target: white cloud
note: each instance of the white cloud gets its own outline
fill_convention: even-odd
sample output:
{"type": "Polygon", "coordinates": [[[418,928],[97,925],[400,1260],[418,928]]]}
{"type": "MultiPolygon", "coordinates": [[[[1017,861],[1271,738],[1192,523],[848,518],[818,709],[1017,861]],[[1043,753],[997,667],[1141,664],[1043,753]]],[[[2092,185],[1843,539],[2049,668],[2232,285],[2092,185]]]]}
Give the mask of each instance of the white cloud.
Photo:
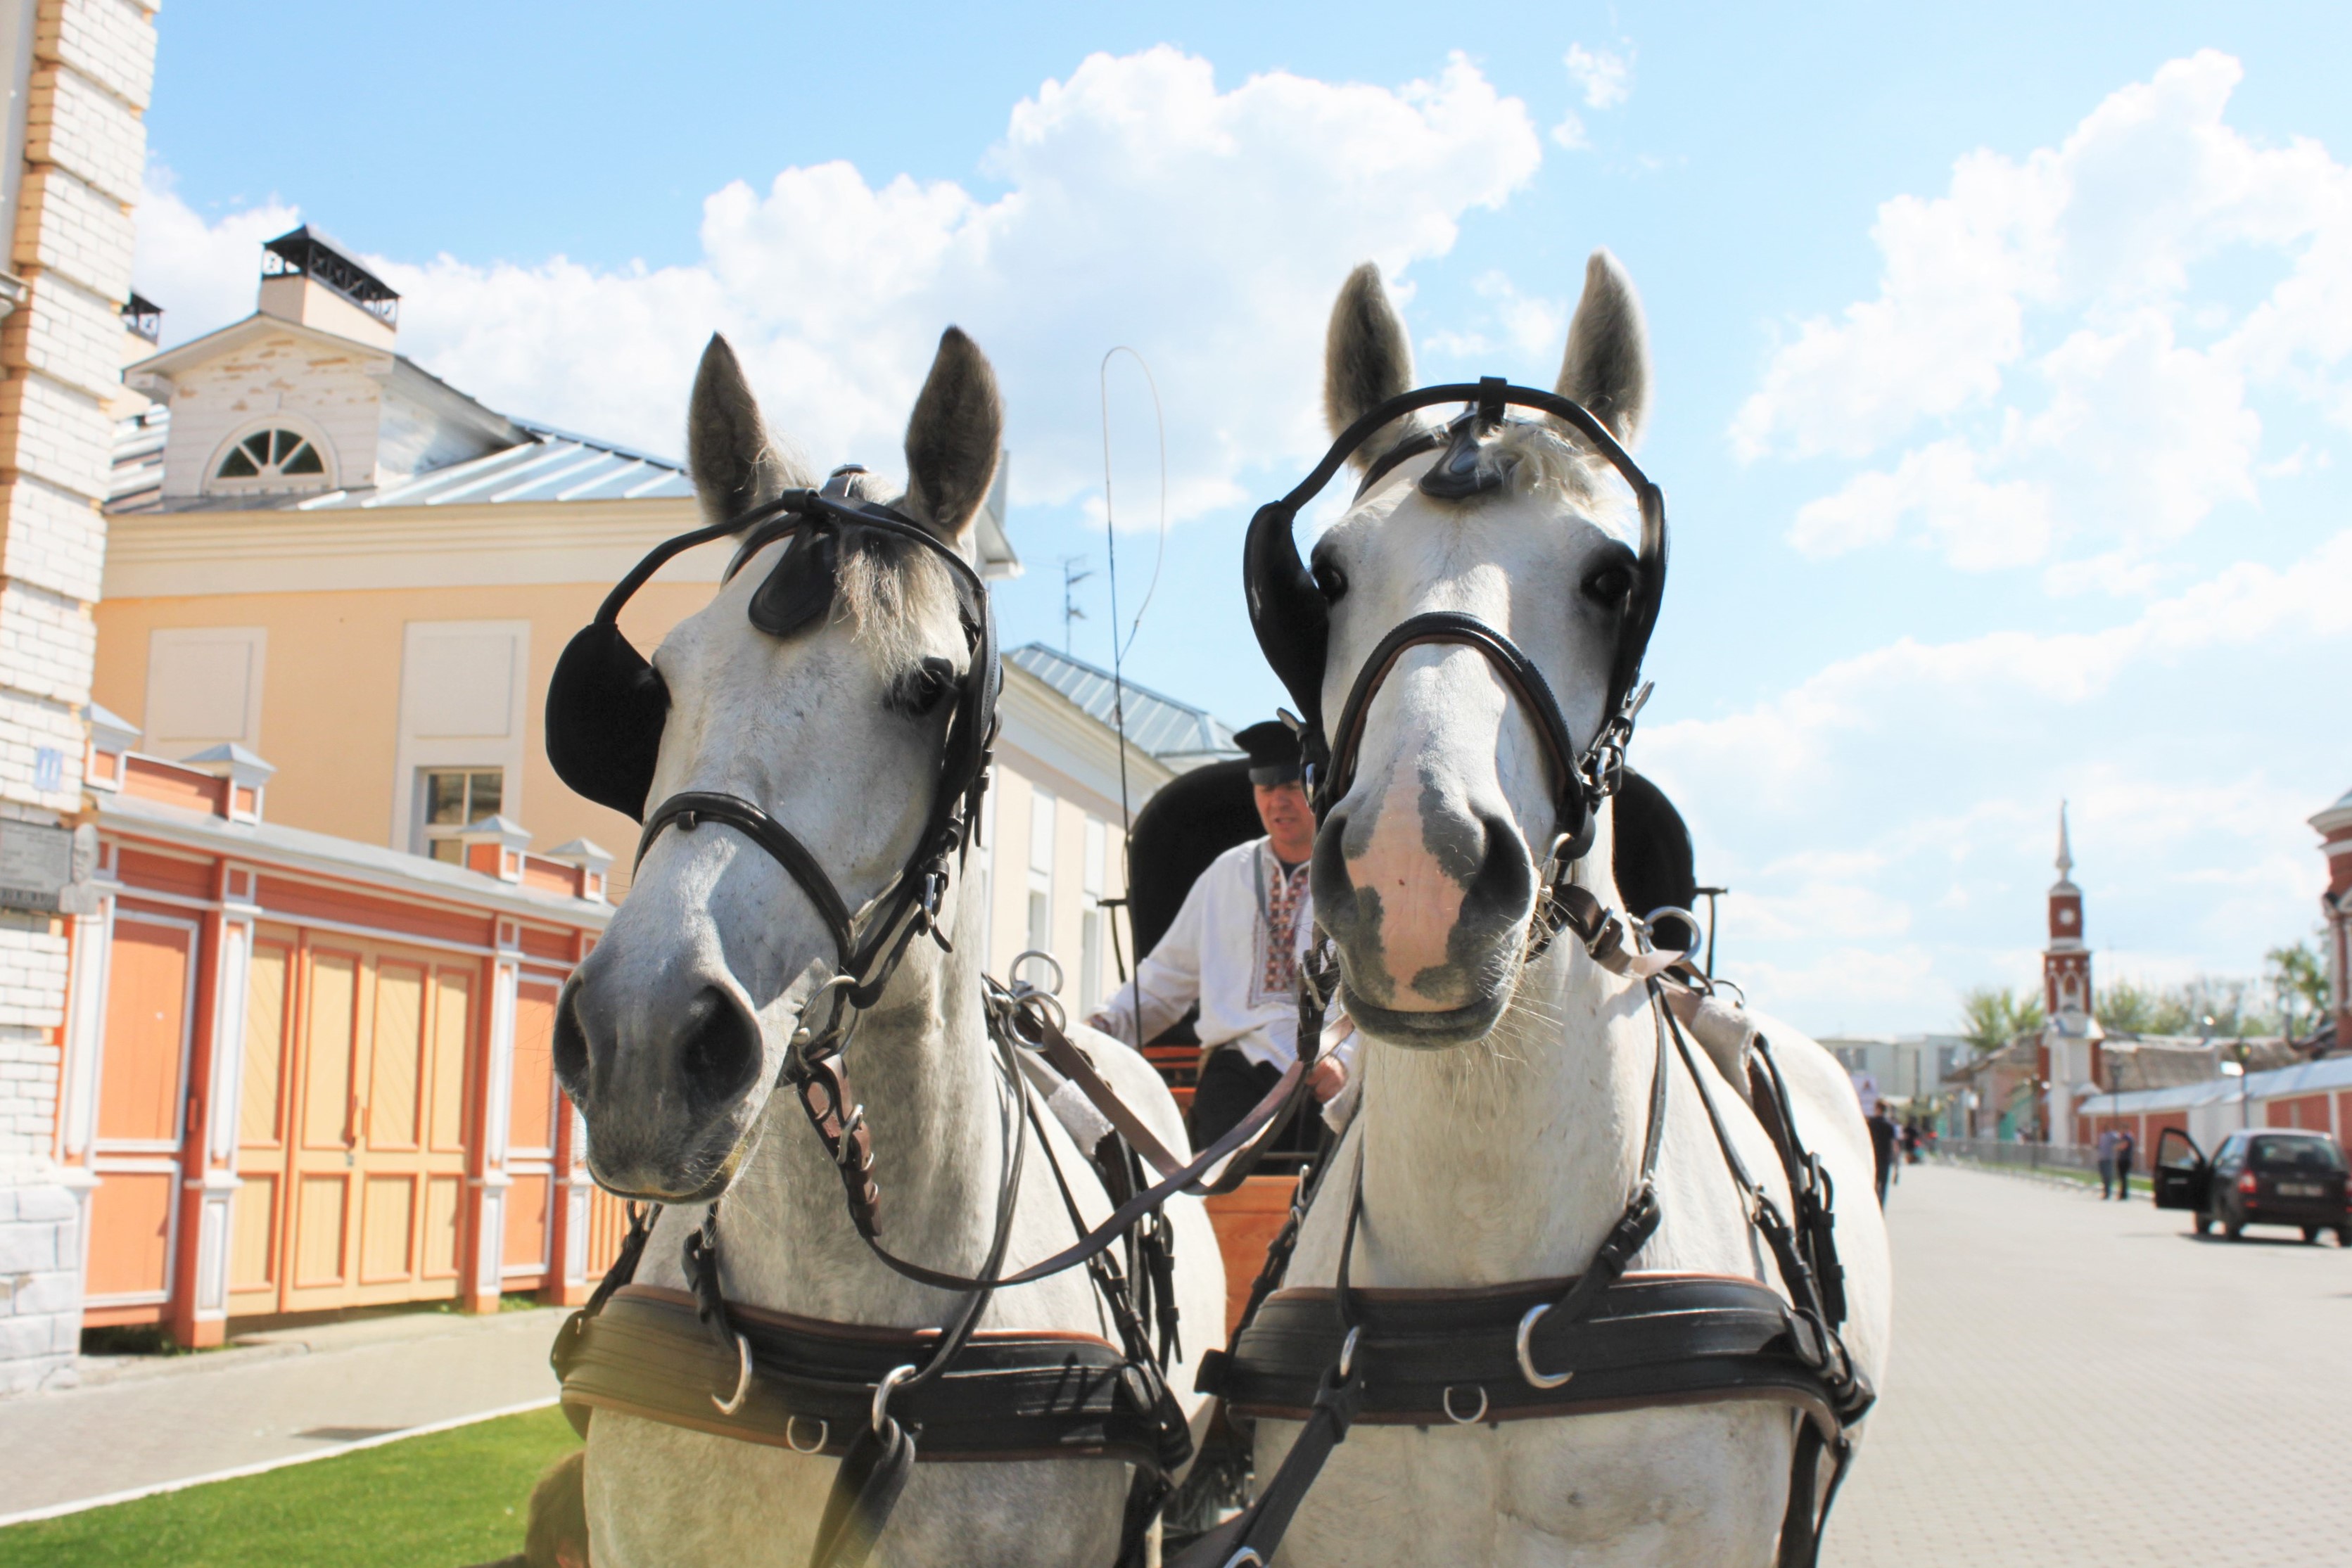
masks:
{"type": "Polygon", "coordinates": [[[1632,59],[1609,49],[1591,49],[1580,43],[1571,45],[1563,60],[1572,83],[1577,87],[1587,108],[1603,111],[1626,101],[1632,91],[1632,59]]]}
{"type": "Polygon", "coordinates": [[[1908,452],[1892,472],[1872,471],[1856,475],[1840,493],[1808,503],[1800,510],[1790,538],[1801,551],[1819,559],[1891,538],[1906,520],[1916,517],[1952,565],[1964,570],[1988,570],[2039,560],[2052,533],[2048,496],[2040,486],[2027,481],[1989,482],[1979,476],[1978,455],[1960,441],[1943,441],[1908,452]]]}
{"type": "Polygon", "coordinates": [[[1870,748],[1894,735],[1914,734],[1924,715],[1941,730],[1981,734],[1989,744],[2001,744],[2022,704],[2083,705],[2106,695],[2126,670],[2168,665],[2214,651],[2282,641],[2334,643],[2352,633],[2352,531],[2342,532],[2284,572],[2252,561],[2239,563],[2171,598],[2149,603],[2132,621],[2094,632],[2045,632],[2003,630],[1939,645],[1907,639],[1832,664],[1798,685],[1740,713],[1718,718],[1681,720],[1644,730],[1641,766],[1676,779],[1737,779],[1742,790],[1786,802],[1843,768],[1871,768],[1870,748]]]}
{"type": "MultiPolygon", "coordinates": [[[[1632,60],[1630,48],[1624,56],[1608,49],[1591,49],[1580,43],[1572,45],[1564,57],[1565,70],[1586,109],[1602,112],[1625,102],[1632,93],[1632,60]]],[[[1591,144],[1584,120],[1574,109],[1568,109],[1549,133],[1558,145],[1571,151],[1588,149],[1591,144]]]]}
{"type": "Polygon", "coordinates": [[[2148,585],[2138,561],[2198,527],[2220,504],[2258,500],[2263,398],[2303,400],[2352,424],[2352,388],[2338,374],[2352,353],[2352,171],[2309,140],[2261,145],[2225,122],[2239,63],[2207,50],[2108,97],[2060,144],[2015,160],[1982,151],[1958,160],[1946,194],[1885,202],[1873,234],[1884,264],[1876,297],[1799,323],[1731,423],[1736,455],[1865,459],[1913,440],[1894,460],[1800,510],[1790,542],[1816,556],[1882,542],[1913,529],[1960,568],[2036,564],[2082,544],[2115,569],[2103,574],[2061,560],[2048,580],[2066,591],[2090,576],[2148,585]],[[2251,307],[2228,306],[2200,290],[2211,267],[2243,275],[2250,260],[2279,276],[2251,307]],[[2032,503],[1995,545],[1982,532],[1988,501],[2032,503]]]}
{"type": "Polygon", "coordinates": [[[1523,294],[1505,273],[1490,270],[1474,281],[1473,293],[1486,303],[1491,330],[1441,330],[1425,338],[1423,350],[1450,358],[1471,359],[1506,350],[1522,360],[1557,360],[1565,345],[1570,309],[1566,300],[1523,294]]]}
{"type": "MultiPolygon", "coordinates": [[[[1502,205],[1538,169],[1541,146],[1528,112],[1457,55],[1433,78],[1392,89],[1268,73],[1219,91],[1209,63],[1162,46],[1124,57],[1096,54],[1017,106],[982,167],[1003,189],[991,198],[952,182],[872,181],[845,162],[784,169],[762,191],[738,182],[707,198],[696,264],[604,271],[556,257],[531,265],[484,264],[451,256],[381,263],[403,298],[403,350],[492,406],[591,433],[675,452],[692,368],[710,330],[726,330],[745,360],[774,424],[819,461],[894,465],[905,417],[942,326],[960,323],[991,353],[1007,392],[1016,493],[1025,501],[1064,501],[1100,482],[1094,367],[1111,344],[1132,343],[1150,361],[1167,406],[1171,517],[1239,501],[1244,469],[1318,452],[1321,336],[1331,297],[1349,267],[1372,258],[1391,275],[1450,251],[1466,212],[1502,205]]],[[[165,191],[152,191],[140,219],[201,230],[238,298],[221,320],[250,308],[252,216],[203,225],[165,191]]]]}

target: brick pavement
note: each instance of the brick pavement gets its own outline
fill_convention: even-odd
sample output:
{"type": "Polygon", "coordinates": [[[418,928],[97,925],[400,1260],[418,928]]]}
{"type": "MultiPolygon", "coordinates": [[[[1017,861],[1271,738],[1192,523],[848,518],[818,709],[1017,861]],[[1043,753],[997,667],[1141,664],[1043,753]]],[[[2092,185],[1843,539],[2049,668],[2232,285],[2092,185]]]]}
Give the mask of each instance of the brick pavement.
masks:
{"type": "Polygon", "coordinates": [[[1906,1171],[1888,1205],[1897,1274],[1893,1356],[1884,1396],[1827,1534],[1823,1568],[1943,1568],[1948,1565],[2182,1563],[2271,1567],[2352,1562],[2352,1521],[2343,1502],[2352,1479],[2352,1258],[2332,1241],[2303,1247],[2285,1230],[2254,1231],[2241,1244],[2191,1239],[2185,1216],[2155,1210],[2143,1195],[2128,1207],[2041,1181],[1933,1165],[1906,1171]]]}
{"type": "Polygon", "coordinates": [[[331,1450],[392,1432],[554,1397],[555,1385],[545,1357],[563,1312],[542,1310],[486,1315],[406,1313],[253,1335],[231,1348],[183,1358],[84,1358],[84,1383],[78,1388],[0,1400],[0,1517],[331,1450]]]}

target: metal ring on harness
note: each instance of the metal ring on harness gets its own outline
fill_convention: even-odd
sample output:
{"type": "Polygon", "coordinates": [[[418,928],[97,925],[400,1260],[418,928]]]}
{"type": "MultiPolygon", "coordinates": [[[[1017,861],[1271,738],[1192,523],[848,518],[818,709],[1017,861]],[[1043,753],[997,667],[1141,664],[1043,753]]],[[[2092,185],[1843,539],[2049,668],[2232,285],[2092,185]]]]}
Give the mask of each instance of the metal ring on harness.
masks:
{"type": "Polygon", "coordinates": [[[1223,1564],[1223,1568],[1265,1568],[1265,1560],[1255,1548],[1244,1546],[1235,1552],[1223,1564]]]}
{"type": "Polygon", "coordinates": [[[1565,1385],[1574,1375],[1573,1370],[1552,1375],[1540,1373],[1533,1364],[1530,1346],[1531,1335],[1538,1322],[1551,1310],[1552,1303],[1545,1302],[1531,1308],[1521,1319],[1517,1333],[1516,1343],[1517,1363],[1523,1377],[1532,1386],[1542,1390],[1565,1385]]]}
{"type": "Polygon", "coordinates": [[[823,1417],[809,1417],[794,1415],[787,1418],[783,1433],[784,1444],[794,1452],[805,1455],[814,1455],[822,1451],[829,1439],[829,1423],[823,1417]],[[805,1419],[814,1420],[819,1427],[819,1435],[814,1444],[804,1448],[797,1442],[795,1435],[798,1423],[805,1419]]]}
{"type": "Polygon", "coordinates": [[[885,1435],[887,1419],[887,1407],[891,1396],[901,1382],[916,1374],[918,1367],[912,1364],[904,1364],[888,1372],[877,1386],[871,1407],[871,1427],[877,1436],[885,1435]]]}
{"type": "Polygon", "coordinates": [[[1350,1376],[1353,1357],[1360,1333],[1360,1326],[1349,1328],[1343,1343],[1338,1363],[1338,1375],[1340,1381],[1344,1382],[1350,1376]]]}
{"type": "Polygon", "coordinates": [[[754,1370],[751,1348],[746,1336],[738,1332],[734,1336],[739,1356],[739,1373],[737,1385],[730,1397],[722,1401],[715,1394],[709,1396],[713,1405],[724,1415],[732,1416],[740,1412],[748,1398],[754,1370]]]}
{"type": "Polygon", "coordinates": [[[1447,1385],[1442,1392],[1441,1406],[1446,1416],[1456,1425],[1475,1425],[1484,1419],[1488,1408],[1488,1396],[1483,1385],[1477,1386],[1478,1403],[1475,1412],[1467,1416],[1457,1414],[1454,1407],[1453,1399],[1455,1385],[1447,1385]]]}

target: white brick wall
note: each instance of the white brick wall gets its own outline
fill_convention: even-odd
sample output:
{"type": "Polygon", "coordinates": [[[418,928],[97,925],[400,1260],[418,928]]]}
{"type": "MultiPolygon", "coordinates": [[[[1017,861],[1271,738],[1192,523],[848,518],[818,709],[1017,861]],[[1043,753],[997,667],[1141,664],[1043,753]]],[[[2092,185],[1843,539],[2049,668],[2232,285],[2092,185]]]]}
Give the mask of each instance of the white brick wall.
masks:
{"type": "Polygon", "coordinates": [[[80,1258],[79,1207],[69,1189],[52,1184],[15,1186],[0,1185],[0,1395],[72,1385],[79,1330],[80,1258]]]}
{"type": "MultiPolygon", "coordinates": [[[[51,823],[79,810],[83,729],[77,710],[86,701],[94,662],[93,602],[103,569],[104,519],[94,504],[106,491],[112,426],[104,404],[119,392],[120,306],[131,286],[132,218],[145,150],[142,114],[152,89],[154,44],[152,0],[39,0],[27,106],[26,169],[7,256],[29,285],[27,301],[0,329],[0,815],[51,823]],[[57,751],[60,776],[46,789],[38,778],[40,754],[57,751]]],[[[45,915],[0,913],[0,1394],[71,1381],[80,1327],[82,1243],[72,1173],[54,1165],[68,953],[64,923],[45,915]]]]}
{"type": "MultiPolygon", "coordinates": [[[[0,466],[11,466],[67,490],[95,497],[102,496],[110,454],[112,425],[100,399],[36,372],[0,382],[0,466]]],[[[5,668],[0,668],[0,681],[5,680],[5,668]]]]}
{"type": "Polygon", "coordinates": [[[64,64],[120,99],[131,110],[144,111],[152,93],[155,44],[152,19],[158,5],[123,0],[43,0],[36,24],[35,53],[37,59],[64,64]]]}
{"type": "Polygon", "coordinates": [[[97,293],[117,299],[127,298],[131,283],[133,223],[130,210],[70,172],[46,165],[28,167],[12,254],[18,270],[55,268],[97,293]]]}
{"type": "Polygon", "coordinates": [[[26,299],[0,324],[9,341],[8,363],[23,365],[100,400],[113,399],[121,393],[121,361],[124,338],[120,311],[121,301],[87,289],[58,271],[41,272],[30,279],[26,299]]]}
{"type": "Polygon", "coordinates": [[[104,533],[92,499],[22,474],[13,484],[0,484],[0,516],[7,519],[5,539],[0,539],[0,574],[88,604],[100,599],[104,560],[104,533]]]}
{"type": "Polygon", "coordinates": [[[135,205],[142,192],[143,131],[133,107],[81,74],[68,68],[50,66],[36,70],[27,99],[26,155],[31,162],[54,163],[75,173],[104,193],[127,205],[135,205]]]}

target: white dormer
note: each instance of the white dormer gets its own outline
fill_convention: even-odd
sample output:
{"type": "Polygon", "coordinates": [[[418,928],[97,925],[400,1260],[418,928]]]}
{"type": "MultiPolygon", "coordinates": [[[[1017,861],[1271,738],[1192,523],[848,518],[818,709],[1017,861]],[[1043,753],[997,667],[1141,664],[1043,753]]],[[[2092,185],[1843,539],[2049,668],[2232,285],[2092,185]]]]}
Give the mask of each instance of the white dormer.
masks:
{"type": "Polygon", "coordinates": [[[533,434],[441,382],[394,351],[399,296],[339,245],[306,225],[265,245],[257,313],[237,323],[139,361],[124,372],[127,382],[170,408],[161,486],[161,509],[271,509],[340,492],[365,493],[534,440],[533,434]]]}

